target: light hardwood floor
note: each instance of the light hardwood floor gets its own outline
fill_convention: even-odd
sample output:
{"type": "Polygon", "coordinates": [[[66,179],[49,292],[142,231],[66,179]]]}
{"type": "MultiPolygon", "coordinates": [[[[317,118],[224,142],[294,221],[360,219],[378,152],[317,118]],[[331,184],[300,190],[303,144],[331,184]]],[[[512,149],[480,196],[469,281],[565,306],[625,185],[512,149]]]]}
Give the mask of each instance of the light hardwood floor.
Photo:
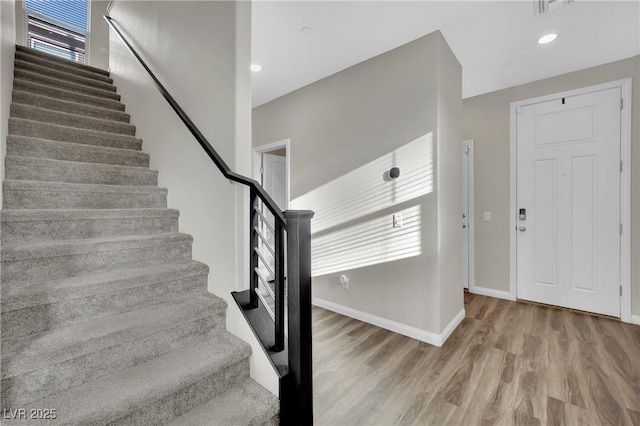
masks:
{"type": "Polygon", "coordinates": [[[640,326],[549,307],[502,300],[466,293],[465,298],[466,318],[441,349],[320,308],[313,308],[314,404],[314,420],[317,425],[377,425],[400,424],[441,425],[564,425],[640,425],[640,326]]]}

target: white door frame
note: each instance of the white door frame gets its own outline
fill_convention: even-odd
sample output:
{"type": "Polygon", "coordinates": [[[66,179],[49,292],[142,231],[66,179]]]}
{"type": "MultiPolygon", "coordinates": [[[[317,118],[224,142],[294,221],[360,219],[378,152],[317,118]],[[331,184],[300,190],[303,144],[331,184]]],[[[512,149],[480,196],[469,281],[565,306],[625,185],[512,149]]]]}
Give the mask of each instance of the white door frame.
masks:
{"type": "Polygon", "coordinates": [[[267,153],[271,151],[278,150],[283,148],[286,149],[286,204],[285,210],[290,209],[291,196],[290,195],[290,164],[291,160],[290,139],[287,139],[278,141],[264,145],[257,146],[252,148],[252,164],[253,178],[260,183],[260,175],[261,157],[263,153],[267,153]]]}
{"type": "Polygon", "coordinates": [[[474,140],[466,140],[461,143],[469,149],[469,168],[468,172],[469,180],[468,184],[469,200],[468,221],[469,242],[468,265],[469,277],[468,288],[469,292],[475,292],[475,240],[474,236],[475,228],[474,201],[474,172],[475,144],[474,140]]]}
{"type": "Polygon", "coordinates": [[[631,122],[632,78],[620,80],[540,97],[510,103],[510,296],[511,300],[516,300],[517,294],[517,245],[516,241],[517,231],[517,116],[518,108],[532,104],[544,102],[564,97],[573,96],[620,87],[622,99],[621,124],[621,160],[623,164],[621,175],[621,187],[620,208],[622,229],[621,240],[621,253],[620,272],[622,292],[621,297],[621,321],[632,323],[631,306],[631,225],[630,221],[631,215],[630,209],[631,191],[631,122]]]}

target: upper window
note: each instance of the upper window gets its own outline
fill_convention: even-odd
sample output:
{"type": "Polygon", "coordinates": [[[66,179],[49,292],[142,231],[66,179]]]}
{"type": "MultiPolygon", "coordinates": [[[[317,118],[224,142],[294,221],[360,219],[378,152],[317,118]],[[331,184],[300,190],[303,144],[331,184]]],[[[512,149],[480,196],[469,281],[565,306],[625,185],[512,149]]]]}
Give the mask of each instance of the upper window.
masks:
{"type": "Polygon", "coordinates": [[[25,38],[27,46],[74,61],[84,63],[86,59],[88,43],[88,27],[89,5],[88,0],[27,0],[24,2],[25,8],[25,38]]]}

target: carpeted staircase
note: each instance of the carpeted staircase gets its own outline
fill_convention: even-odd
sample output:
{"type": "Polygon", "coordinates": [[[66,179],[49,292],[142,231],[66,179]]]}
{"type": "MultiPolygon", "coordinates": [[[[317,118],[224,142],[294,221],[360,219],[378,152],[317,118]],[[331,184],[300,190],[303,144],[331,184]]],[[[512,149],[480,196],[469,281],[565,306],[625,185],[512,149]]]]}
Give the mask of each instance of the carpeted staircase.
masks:
{"type": "Polygon", "coordinates": [[[107,72],[18,46],[16,51],[15,76],[5,163],[4,204],[1,216],[1,374],[2,424],[49,424],[31,416],[41,417],[55,409],[55,424],[97,425],[102,424],[257,424],[278,422],[278,399],[248,378],[250,347],[225,331],[226,302],[207,292],[208,266],[191,259],[192,237],[178,232],[178,211],[167,208],[167,190],[157,187],[157,172],[149,169],[149,155],[141,151],[141,143],[107,72]]]}

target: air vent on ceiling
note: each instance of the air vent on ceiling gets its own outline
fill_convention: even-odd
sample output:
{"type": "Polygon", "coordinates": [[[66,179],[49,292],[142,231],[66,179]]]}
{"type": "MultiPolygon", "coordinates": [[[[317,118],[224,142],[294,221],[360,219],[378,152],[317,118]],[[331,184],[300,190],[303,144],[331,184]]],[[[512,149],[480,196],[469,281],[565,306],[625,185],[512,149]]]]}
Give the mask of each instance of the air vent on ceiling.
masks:
{"type": "Polygon", "coordinates": [[[575,0],[534,0],[534,10],[536,15],[547,13],[561,8],[573,2],[575,0]]]}

